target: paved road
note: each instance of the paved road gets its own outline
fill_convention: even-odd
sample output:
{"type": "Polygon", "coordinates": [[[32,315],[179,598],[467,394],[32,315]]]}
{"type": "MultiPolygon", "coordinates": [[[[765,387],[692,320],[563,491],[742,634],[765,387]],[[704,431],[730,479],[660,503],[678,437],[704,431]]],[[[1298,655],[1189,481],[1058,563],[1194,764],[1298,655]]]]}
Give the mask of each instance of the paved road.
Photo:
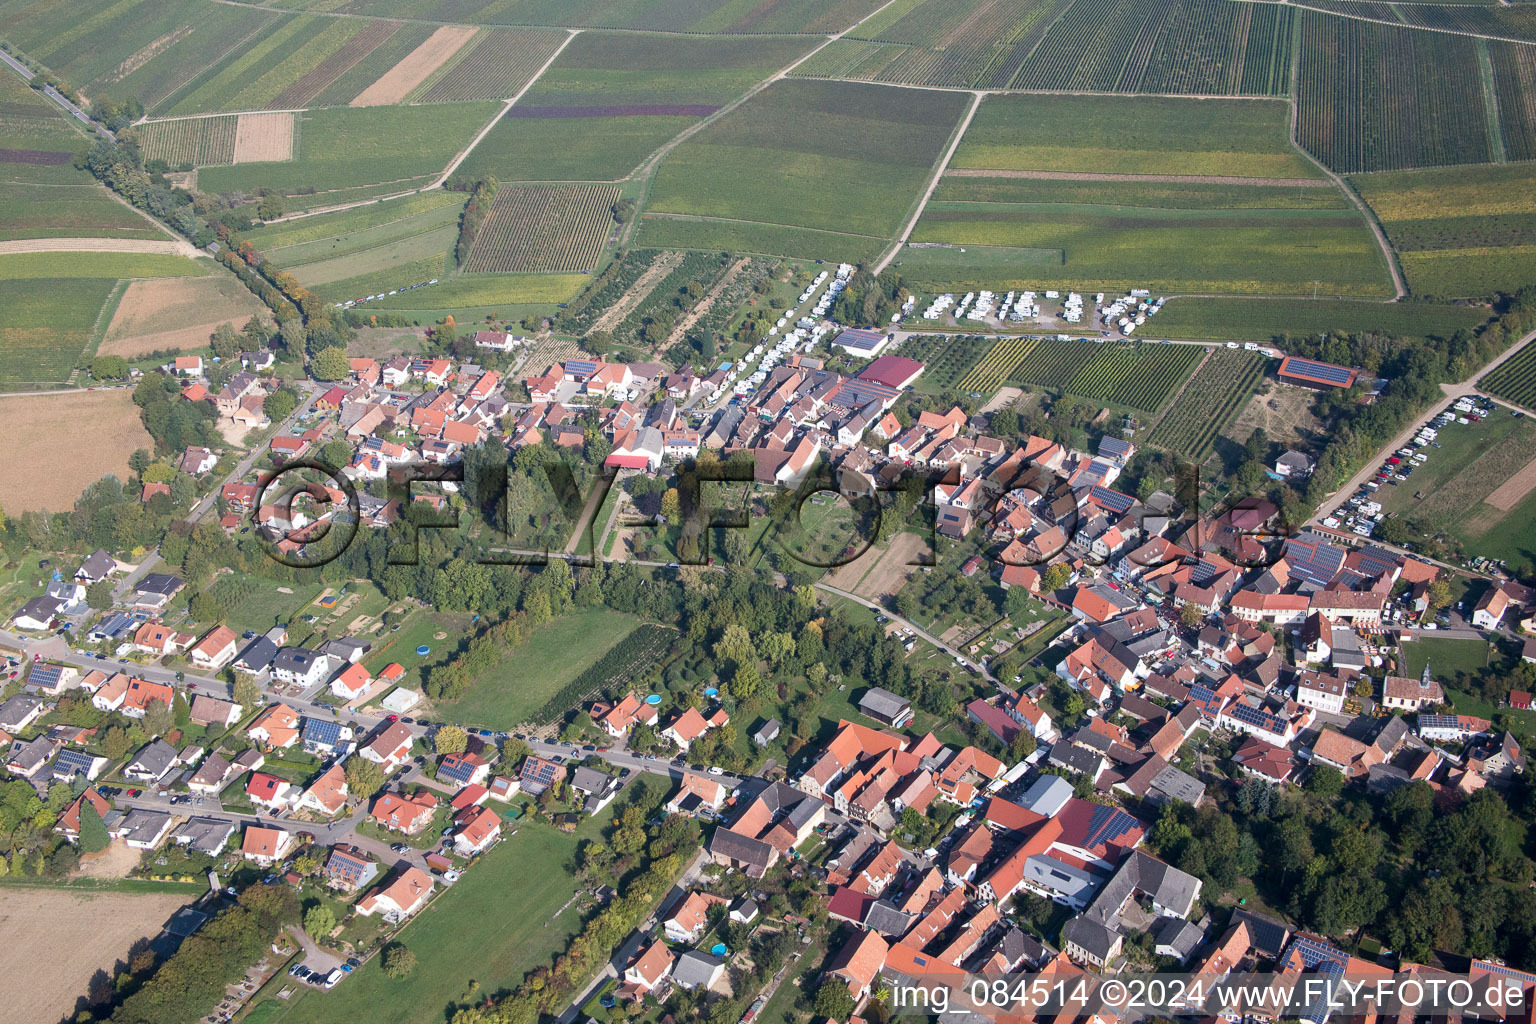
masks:
{"type": "MultiPolygon", "coordinates": [[[[264,444],[255,447],[243,457],[229,474],[217,483],[201,498],[196,502],[185,518],[187,523],[196,523],[216,506],[217,498],[226,484],[240,480],[266,451],[268,447],[264,444]]],[[[146,554],[139,564],[124,577],[114,591],[116,597],[121,598],[160,563],[158,546],[146,554]]],[[[286,432],[296,421],[309,412],[319,390],[308,382],[301,381],[296,384],[303,398],[293,412],[281,422],[272,436],[286,432]]]]}
{"type": "MultiPolygon", "coordinates": [[[[1319,523],[1336,509],[1375,475],[1382,459],[1407,444],[1424,424],[1429,422],[1454,403],[1457,399],[1478,393],[1477,382],[1496,369],[1525,346],[1536,340],[1536,331],[1532,331],[1507,348],[1504,352],[1476,371],[1468,379],[1453,385],[1440,385],[1444,396],[1383,446],[1378,455],[1367,461],[1355,475],[1321,504],[1309,523],[1319,523]]],[[[1511,408],[1520,408],[1496,399],[1501,404],[1511,408]]]]}
{"type": "MultiPolygon", "coordinates": [[[[45,85],[41,92],[62,108],[78,122],[108,140],[115,141],[115,135],[103,126],[94,123],[84,111],[52,87],[45,85]]],[[[8,53],[0,50],[0,59],[26,81],[30,83],[35,77],[35,73],[8,53]]]]}

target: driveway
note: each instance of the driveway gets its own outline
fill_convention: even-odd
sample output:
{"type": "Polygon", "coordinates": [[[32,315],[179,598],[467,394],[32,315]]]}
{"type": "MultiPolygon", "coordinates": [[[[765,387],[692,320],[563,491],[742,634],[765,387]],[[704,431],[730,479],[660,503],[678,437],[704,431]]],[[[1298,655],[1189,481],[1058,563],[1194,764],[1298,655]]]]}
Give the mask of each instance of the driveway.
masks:
{"type": "Polygon", "coordinates": [[[340,966],[344,962],[343,958],[319,948],[302,928],[291,925],[287,931],[304,952],[299,962],[323,975],[340,966]]]}

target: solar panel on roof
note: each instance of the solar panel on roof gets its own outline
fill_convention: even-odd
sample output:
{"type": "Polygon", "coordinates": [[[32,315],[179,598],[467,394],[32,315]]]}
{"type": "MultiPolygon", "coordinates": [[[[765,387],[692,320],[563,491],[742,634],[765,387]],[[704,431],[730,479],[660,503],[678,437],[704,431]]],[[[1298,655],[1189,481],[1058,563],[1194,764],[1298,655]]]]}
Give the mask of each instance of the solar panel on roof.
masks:
{"type": "Polygon", "coordinates": [[[1091,847],[1115,841],[1140,827],[1139,820],[1116,808],[1097,806],[1090,819],[1087,846],[1091,847]]]}
{"type": "Polygon", "coordinates": [[[52,686],[57,682],[63,671],[63,667],[55,665],[41,665],[34,667],[29,676],[27,681],[40,686],[52,686]]]}
{"type": "Polygon", "coordinates": [[[328,745],[334,745],[340,740],[340,723],[314,718],[305,718],[303,729],[303,740],[308,743],[318,743],[328,745]]]}
{"type": "Polygon", "coordinates": [[[1240,722],[1267,730],[1271,732],[1282,725],[1276,716],[1245,704],[1239,703],[1228,710],[1227,715],[1240,722]]]}
{"type": "Polygon", "coordinates": [[[1090,497],[1100,506],[1117,513],[1123,513],[1129,509],[1135,500],[1132,496],[1104,487],[1096,485],[1090,489],[1090,497]]]}
{"type": "Polygon", "coordinates": [[[60,752],[54,766],[55,771],[66,770],[81,774],[88,774],[93,758],[86,752],[70,749],[66,749],[60,752]]]}
{"type": "Polygon", "coordinates": [[[1280,372],[1310,378],[1343,387],[1348,385],[1354,376],[1353,371],[1345,367],[1292,356],[1284,360],[1280,372]]]}

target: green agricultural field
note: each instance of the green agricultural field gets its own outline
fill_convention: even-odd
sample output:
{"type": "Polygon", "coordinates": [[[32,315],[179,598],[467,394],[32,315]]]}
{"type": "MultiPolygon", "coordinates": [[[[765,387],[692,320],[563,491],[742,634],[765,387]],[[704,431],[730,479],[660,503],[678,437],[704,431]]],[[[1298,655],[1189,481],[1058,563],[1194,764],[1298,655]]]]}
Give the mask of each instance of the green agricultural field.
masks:
{"type": "Polygon", "coordinates": [[[757,253],[855,263],[873,260],[887,245],[883,238],[741,221],[664,216],[643,216],[638,223],[634,244],[645,247],[757,253]]]}
{"type": "Polygon", "coordinates": [[[58,108],[24,83],[10,70],[4,68],[0,78],[0,181],[58,184],[65,182],[89,183],[94,180],[88,172],[75,169],[72,165],[73,155],[89,146],[89,138],[66,118],[58,108]]]}
{"type": "Polygon", "coordinates": [[[565,33],[549,31],[501,29],[484,32],[460,50],[412,93],[412,99],[425,102],[509,98],[523,89],[567,37],[565,33]]]}
{"type": "Polygon", "coordinates": [[[1283,5],[1238,6],[1221,0],[1075,0],[1051,26],[1009,85],[1030,90],[1231,95],[1284,95],[1289,89],[1293,12],[1283,5]]]}
{"type": "Polygon", "coordinates": [[[396,107],[334,108],[307,111],[297,118],[294,160],[210,168],[199,172],[199,189],[206,192],[254,191],[265,188],[292,195],[314,191],[318,201],[344,202],[355,197],[344,190],[381,187],[398,192],[423,185],[439,174],[501,107],[496,102],[479,102],[396,107]]]}
{"type": "MultiPolygon", "coordinates": [[[[456,225],[450,224],[368,248],[356,250],[336,257],[308,262],[292,267],[292,272],[305,287],[324,290],[323,286],[366,275],[386,274],[421,260],[437,259],[439,268],[446,268],[446,256],[456,242],[458,231],[456,225]]],[[[408,277],[391,286],[416,284],[442,275],[440,270],[423,278],[408,277]]]]}
{"type": "Polygon", "coordinates": [[[473,684],[465,698],[449,703],[439,702],[436,709],[444,721],[504,731],[526,721],[564,686],[576,678],[639,625],[634,617],[608,609],[595,609],[558,617],[539,627],[524,645],[511,652],[503,661],[473,684]]]}
{"type": "MultiPolygon", "coordinates": [[[[448,256],[444,249],[409,260],[400,249],[388,249],[371,254],[359,254],[359,258],[344,257],[346,267],[355,268],[378,264],[380,268],[316,284],[314,290],[323,298],[332,301],[360,300],[370,296],[424,285],[433,280],[440,280],[448,275],[448,256]],[[397,257],[389,260],[391,252],[397,257]]],[[[336,270],[337,266],[317,265],[319,271],[336,270]]],[[[430,244],[422,241],[424,248],[433,248],[430,244]]],[[[423,240],[427,236],[417,236],[417,240],[423,240]]]]}
{"type": "MultiPolygon", "coordinates": [[[[306,106],[339,75],[360,62],[395,32],[399,25],[356,19],[298,16],[266,29],[247,46],[236,50],[192,81],[165,108],[166,113],[177,115],[230,110],[289,109],[306,106]]],[[[377,72],[387,70],[373,65],[377,72]]]]}
{"type": "Polygon", "coordinates": [[[493,175],[504,181],[613,181],[626,177],[662,145],[698,121],[694,116],[584,116],[572,117],[503,118],[459,168],[463,174],[478,176],[493,175]]]}
{"type": "Polygon", "coordinates": [[[459,274],[443,280],[440,284],[403,293],[368,305],[362,311],[459,309],[485,306],[489,311],[517,304],[551,304],[566,301],[575,295],[590,278],[583,274],[473,275],[459,274]]]}
{"type": "Polygon", "coordinates": [[[1144,97],[1030,96],[990,96],[983,101],[949,168],[1292,178],[1323,178],[1322,172],[1289,143],[1289,105],[1277,100],[1186,100],[1144,97]]]}
{"type": "MultiPolygon", "coordinates": [[[[1389,295],[1385,262],[1362,218],[1350,210],[1191,208],[1143,208],[1136,204],[1136,184],[1119,184],[1122,203],[1114,205],[1065,201],[1025,204],[930,201],[913,233],[913,241],[1059,251],[1063,257],[1056,268],[1026,266],[986,286],[1006,289],[1046,282],[1099,291],[1134,284],[1164,292],[1213,292],[1275,294],[1389,295]]],[[[936,288],[973,282],[973,277],[938,278],[917,278],[936,288]]],[[[1088,183],[1095,198],[1103,195],[1103,183],[1088,183]]],[[[1066,201],[1070,190],[1057,193],[1066,201]]]]}
{"type": "Polygon", "coordinates": [[[522,107],[558,107],[723,104],[809,51],[815,43],[801,37],[713,38],[585,32],[575,37],[520,101],[522,107]]]}
{"type": "Polygon", "coordinates": [[[1071,177],[1074,172],[1045,172],[1053,177],[1012,177],[974,176],[972,172],[946,172],[932,198],[937,201],[1016,204],[1069,203],[1112,206],[1132,204],[1138,207],[1170,209],[1351,210],[1353,205],[1342,191],[1326,182],[1302,182],[1286,185],[1265,185],[1256,179],[1244,184],[1190,181],[1085,180],[1071,177]]]}
{"type": "Polygon", "coordinates": [[[1432,338],[1447,340],[1459,330],[1474,328],[1488,319],[1490,312],[1487,308],[1410,302],[1388,303],[1342,300],[1191,298],[1172,298],[1145,328],[1153,337],[1270,342],[1282,335],[1304,336],[1331,332],[1352,333],[1374,332],[1415,339],[1432,338]]]}
{"type": "MultiPolygon", "coordinates": [[[[474,24],[612,28],[704,33],[799,33],[824,34],[843,30],[881,5],[881,0],[690,0],[477,0],[449,3],[438,0],[356,0],[346,5],[347,12],[381,17],[434,18],[474,24]]],[[[302,10],[327,11],[336,9],[338,0],[277,0],[274,6],[302,10]]]]}
{"type": "Polygon", "coordinates": [[[0,280],[0,383],[64,381],[89,342],[107,300],[118,283],[112,278],[38,278],[0,280]]]}
{"type": "Polygon", "coordinates": [[[66,184],[52,185],[13,183],[0,180],[0,240],[60,237],[90,237],[167,240],[166,233],[112,195],[104,186],[97,184],[66,184]]]}
{"type": "Polygon", "coordinates": [[[807,67],[795,69],[798,76],[840,78],[922,86],[1003,88],[1009,84],[1032,49],[1068,0],[896,0],[817,56],[807,67]]]}
{"type": "Polygon", "coordinates": [[[150,111],[160,110],[207,69],[278,31],[291,17],[249,6],[212,4],[197,0],[88,0],[79,3],[60,0],[3,0],[0,4],[0,24],[5,26],[7,39],[38,62],[42,62],[72,86],[92,96],[138,97],[150,111]]]}
{"type": "Polygon", "coordinates": [[[1522,349],[1481,381],[1481,385],[1485,390],[1529,409],[1536,408],[1536,344],[1528,343],[1522,349]]]}
{"type": "MultiPolygon", "coordinates": [[[[1213,449],[1216,440],[1239,415],[1260,382],[1268,362],[1266,358],[1254,353],[1219,348],[1210,352],[1175,402],[1146,438],[1148,443],[1162,447],[1199,462],[1204,460],[1213,449]]],[[[1193,345],[1177,347],[1198,351],[1193,345]]]]}
{"type": "Polygon", "coordinates": [[[811,44],[804,38],[703,38],[583,33],[575,38],[513,108],[483,140],[462,168],[465,174],[493,174],[503,181],[540,180],[608,181],[625,177],[667,141],[807,51],[811,44]]]}
{"type": "MultiPolygon", "coordinates": [[[[265,1005],[281,1007],[269,1018],[270,1024],[327,1024],[343,1020],[367,1020],[376,1024],[410,1024],[440,1017],[477,984],[481,992],[492,993],[517,987],[526,972],[548,963],[583,926],[580,908],[568,905],[580,886],[570,869],[582,844],[599,836],[619,807],[637,798],[649,804],[661,801],[670,787],[669,781],[641,773],[612,806],[580,823],[571,835],[545,824],[526,821],[467,870],[462,878],[400,932],[397,939],[413,951],[420,963],[407,984],[386,978],[376,956],[330,992],[304,986],[288,1001],[269,999],[265,1005]]],[[[286,979],[265,991],[272,996],[286,979]]]]}
{"type": "Polygon", "coordinates": [[[661,163],[653,189],[650,211],[701,216],[890,237],[900,229],[955,128],[967,100],[958,94],[846,83],[792,80],[778,82],[674,149],[661,163]]]}
{"type": "Polygon", "coordinates": [[[1467,425],[1447,424],[1436,439],[1443,447],[1424,449],[1430,456],[1404,484],[1382,488],[1376,495],[1386,511],[1403,517],[1411,531],[1428,537],[1443,533],[1459,540],[1469,555],[1508,560],[1510,572],[1520,577],[1536,569],[1536,491],[1529,467],[1536,458],[1536,425],[1530,417],[1518,417],[1498,408],[1486,421],[1467,425]]]}
{"type": "Polygon", "coordinates": [[[258,249],[273,258],[280,258],[280,250],[322,240],[341,240],[381,225],[398,222],[448,206],[460,207],[465,201],[463,194],[440,190],[434,190],[333,213],[317,215],[254,228],[243,236],[258,249]]]}
{"type": "Polygon", "coordinates": [[[1306,150],[1338,173],[1488,162],[1496,158],[1475,40],[1466,36],[1410,29],[1307,11],[1301,13],[1301,57],[1297,90],[1297,140],[1306,150]]]}
{"type": "MultiPolygon", "coordinates": [[[[459,209],[453,205],[445,205],[396,220],[385,221],[341,235],[262,251],[275,265],[286,269],[303,268],[295,271],[301,278],[320,262],[330,263],[358,254],[406,245],[430,235],[434,240],[429,247],[431,252],[445,252],[452,248],[458,232],[459,209]],[[442,242],[444,231],[448,232],[446,245],[442,242]]],[[[315,283],[350,275],[315,276],[315,283]]]]}
{"type": "Polygon", "coordinates": [[[1486,296],[1498,291],[1511,292],[1536,280],[1536,192],[1530,188],[1530,165],[1507,165],[1353,175],[1349,181],[1373,209],[1400,255],[1409,287],[1415,294],[1448,298],[1486,296]]]}
{"type": "Polygon", "coordinates": [[[0,280],[13,280],[55,278],[106,278],[117,279],[200,276],[208,272],[209,264],[171,255],[75,251],[16,254],[0,254],[0,280]]]}

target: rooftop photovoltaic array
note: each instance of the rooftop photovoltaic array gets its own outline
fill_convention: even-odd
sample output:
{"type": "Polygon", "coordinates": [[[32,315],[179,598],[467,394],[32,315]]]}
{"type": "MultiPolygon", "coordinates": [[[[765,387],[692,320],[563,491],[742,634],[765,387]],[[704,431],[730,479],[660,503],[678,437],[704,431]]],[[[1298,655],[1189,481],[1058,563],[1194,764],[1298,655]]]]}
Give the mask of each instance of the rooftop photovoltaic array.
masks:
{"type": "Polygon", "coordinates": [[[1352,384],[1355,376],[1355,372],[1347,367],[1291,356],[1283,361],[1279,371],[1283,375],[1293,376],[1346,388],[1352,384]]]}

